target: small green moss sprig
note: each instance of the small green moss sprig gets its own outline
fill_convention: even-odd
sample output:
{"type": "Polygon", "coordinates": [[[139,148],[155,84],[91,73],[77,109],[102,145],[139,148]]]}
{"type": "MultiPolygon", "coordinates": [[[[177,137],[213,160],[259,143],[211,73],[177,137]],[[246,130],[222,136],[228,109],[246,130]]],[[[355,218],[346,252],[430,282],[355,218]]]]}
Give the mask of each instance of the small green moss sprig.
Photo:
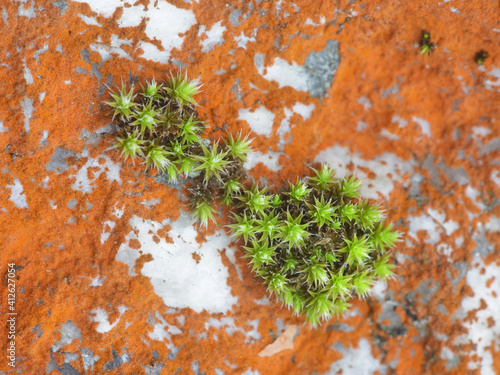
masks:
{"type": "Polygon", "coordinates": [[[235,237],[244,241],[248,259],[254,273],[263,279],[270,293],[275,295],[284,305],[292,309],[296,314],[303,315],[311,325],[315,326],[335,315],[340,315],[347,311],[351,298],[366,298],[374,281],[392,278],[394,265],[390,263],[391,249],[399,239],[399,233],[392,230],[391,225],[384,222],[385,215],[378,205],[359,198],[360,181],[353,177],[335,178],[335,171],[323,164],[317,171],[313,169],[314,175],[306,179],[298,180],[279,193],[274,195],[266,190],[255,186],[237,196],[239,202],[232,207],[234,224],[228,225],[235,237]]]}
{"type": "Polygon", "coordinates": [[[479,65],[482,65],[484,62],[489,56],[488,52],[485,51],[485,50],[481,50],[477,52],[474,57],[474,61],[479,65]]]}
{"type": "Polygon", "coordinates": [[[163,84],[158,84],[154,79],[142,86],[140,92],[134,93],[135,87],[128,88],[124,84],[117,92],[109,91],[113,100],[106,103],[113,108],[113,118],[116,122],[118,129],[118,136],[115,144],[111,147],[120,150],[126,159],[141,159],[146,169],[154,168],[161,172],[167,172],[174,181],[179,173],[189,174],[196,163],[194,156],[201,152],[201,135],[205,128],[205,124],[199,118],[195,108],[196,102],[193,97],[199,90],[200,86],[197,80],[189,81],[180,73],[163,84]]]}
{"type": "Polygon", "coordinates": [[[430,55],[438,45],[435,43],[431,42],[431,35],[428,31],[422,30],[421,34],[422,36],[419,42],[420,48],[420,54],[423,54],[430,55]]]}
{"type": "MultiPolygon", "coordinates": [[[[249,180],[243,165],[248,159],[252,140],[247,136],[228,134],[226,139],[213,142],[201,137],[207,125],[199,118],[194,97],[200,90],[201,85],[198,79],[190,80],[180,73],[160,84],[153,80],[145,84],[138,93],[124,85],[111,95],[113,100],[108,102],[118,127],[118,138],[112,148],[120,151],[124,159],[141,159],[147,169],[155,168],[172,182],[189,176],[188,188],[193,215],[200,225],[206,227],[210,221],[216,222],[218,205],[229,205],[232,221],[228,226],[234,237],[244,243],[245,255],[253,272],[263,280],[268,290],[297,315],[302,315],[313,326],[346,312],[353,297],[366,298],[374,282],[394,278],[394,265],[390,263],[392,249],[400,234],[384,221],[385,215],[378,204],[360,198],[361,181],[352,176],[337,178],[334,170],[323,164],[308,177],[300,179],[273,193],[266,187],[260,187],[249,180]]],[[[429,45],[431,35],[424,36],[429,45]]]]}

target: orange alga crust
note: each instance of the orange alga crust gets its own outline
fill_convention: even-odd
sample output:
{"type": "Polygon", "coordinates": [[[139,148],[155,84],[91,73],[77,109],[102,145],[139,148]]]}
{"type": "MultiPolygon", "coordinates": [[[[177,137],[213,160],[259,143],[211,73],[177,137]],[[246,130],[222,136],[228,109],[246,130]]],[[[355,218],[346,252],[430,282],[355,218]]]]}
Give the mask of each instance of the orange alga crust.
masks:
{"type": "MultiPolygon", "coordinates": [[[[128,353],[131,359],[106,374],[143,373],[146,366],[163,363],[162,374],[191,373],[193,361],[199,361],[200,373],[214,374],[217,367],[226,374],[240,374],[250,368],[262,374],[321,374],[343,356],[332,348],[336,342],[356,349],[362,337],[370,342],[372,355],[396,374],[467,373],[469,358],[475,358],[472,344],[460,345],[461,361],[450,371],[440,354],[444,345],[454,350],[453,340],[467,331],[461,320],[452,317],[460,308],[462,299],[474,294],[463,276],[454,286],[449,278],[459,277],[453,263],[471,264],[477,243],[471,238],[474,228],[500,213],[494,198],[500,196],[500,187],[490,178],[500,151],[483,152],[484,146],[498,137],[498,86],[490,72],[500,65],[497,25],[498,4],[478,1],[452,4],[459,12],[452,12],[449,5],[431,1],[409,2],[369,0],[362,3],[294,1],[300,12],[292,4],[282,3],[280,17],[273,2],[234,3],[171,1],[178,7],[192,10],[198,23],[186,32],[182,49],[173,49],[170,56],[186,64],[191,76],[201,76],[205,85],[199,99],[201,116],[213,125],[209,138],[216,139],[226,133],[217,129],[227,122],[229,131],[247,133],[252,130],[245,121],[237,120],[239,109],[263,106],[275,114],[273,133],[269,138],[257,134],[253,147],[264,153],[278,150],[278,126],[285,117],[283,109],[296,103],[315,104],[311,117],[304,122],[300,116],[292,116],[290,136],[279,162],[282,168],[277,173],[259,163],[250,173],[274,186],[308,173],[308,165],[320,151],[337,144],[369,161],[387,152],[414,163],[413,171],[423,176],[418,200],[409,196],[408,185],[411,173],[404,174],[383,204],[391,221],[400,223],[399,230],[407,232],[408,217],[423,215],[428,208],[438,209],[460,226],[451,236],[440,238],[453,249],[449,260],[426,241],[425,232],[399,245],[397,252],[411,258],[398,267],[399,282],[390,282],[388,287],[399,306],[394,309],[407,333],[390,337],[377,320],[382,308],[376,298],[352,304],[358,314],[342,321],[355,329],[345,332],[325,325],[316,331],[302,326],[292,349],[264,359],[257,354],[275,338],[277,319],[300,326],[304,323],[271,299],[269,306],[255,303],[267,296],[262,284],[252,276],[239,247],[234,254],[242,279],[221,248],[221,257],[229,272],[228,283],[238,301],[227,314],[196,313],[188,308],[167,314],[169,308],[154,292],[150,279],[138,273],[143,264],[151,259],[144,255],[136,264],[136,276],[130,276],[128,266],[114,259],[120,246],[131,231],[130,218],[135,216],[160,222],[168,218],[175,221],[186,206],[181,193],[144,175],[142,166],[128,162],[120,167],[120,181],[110,181],[103,172],[92,184],[91,194],[72,189],[76,174],[90,158],[108,155],[114,163],[122,163],[115,152],[107,151],[114,137],[107,134],[94,146],[81,137],[82,129],[92,133],[108,125],[109,117],[98,93],[110,75],[117,84],[121,77],[137,76],[139,82],[160,77],[175,67],[143,59],[137,45],[141,39],[162,46],[145,36],[145,20],[137,27],[120,29],[116,23],[122,11],[109,18],[94,14],[88,4],[69,2],[65,14],[50,1],[35,1],[35,18],[18,15],[19,8],[28,9],[31,3],[7,2],[1,5],[6,15],[1,38],[0,88],[2,92],[0,119],[8,130],[0,134],[1,194],[1,267],[12,261],[18,265],[17,327],[18,368],[28,373],[45,373],[52,356],[59,367],[63,365],[66,353],[78,353],[84,347],[100,358],[91,370],[85,371],[82,359],[70,363],[80,373],[100,373],[104,365],[113,360],[112,349],[120,356],[128,353]],[[263,78],[254,65],[255,53],[264,53],[265,66],[271,65],[276,57],[302,65],[310,52],[324,50],[327,40],[338,40],[341,61],[327,96],[320,100],[263,78]],[[423,162],[429,154],[449,168],[463,168],[472,187],[481,193],[476,203],[467,197],[466,186],[452,180],[437,166],[440,185],[432,183],[433,176],[423,162]],[[147,319],[158,311],[167,323],[178,326],[183,333],[171,336],[171,343],[180,350],[172,361],[165,343],[148,338],[153,328],[147,319]],[[205,330],[206,321],[232,316],[236,326],[250,332],[248,321],[257,320],[261,340],[247,342],[241,331],[230,335],[222,328],[205,330]],[[224,43],[203,53],[197,26],[205,25],[207,29],[222,19],[224,43]],[[120,46],[132,59],[114,56],[106,61],[89,47],[92,43],[110,44],[112,34],[133,43],[120,46]],[[428,279],[440,284],[428,303],[407,304],[404,297],[428,279]],[[118,319],[120,305],[128,308],[111,332],[100,334],[89,317],[90,310],[101,308],[107,312],[110,325],[118,319]],[[54,354],[50,348],[61,339],[61,325],[71,319],[83,336],[54,354]],[[46,171],[56,146],[78,155],[66,159],[67,171],[46,171]],[[423,29],[429,30],[438,46],[430,56],[421,56],[415,46],[423,29]],[[16,207],[10,197],[17,178],[22,186],[28,209],[16,207]],[[241,9],[249,18],[236,27],[228,20],[233,9],[241,9]],[[483,69],[479,69],[472,58],[479,48],[490,52],[483,69]],[[243,32],[249,38],[256,28],[256,40],[241,48],[234,39],[243,32]],[[25,98],[32,100],[33,113],[27,124],[21,104],[25,98]],[[103,221],[114,220],[109,238],[102,244],[103,221]],[[473,126],[492,130],[480,140],[471,136],[473,126]],[[415,117],[427,120],[432,136],[425,136],[415,117]],[[78,14],[95,17],[101,27],[84,24],[78,14]],[[327,21],[321,26],[304,25],[309,17],[316,23],[322,15],[327,21]],[[34,83],[26,85],[24,65],[29,69],[34,83]],[[395,114],[408,122],[403,128],[392,120],[395,114]],[[161,202],[148,208],[140,203],[159,198],[161,202]],[[426,319],[426,338],[416,327],[426,319]],[[368,109],[357,101],[364,96],[372,103],[368,109]],[[383,136],[382,129],[398,136],[396,141],[383,136]],[[397,85],[398,92],[386,95],[381,92],[397,85]],[[101,286],[89,286],[94,278],[104,279],[101,286]],[[101,80],[88,73],[97,65],[101,80]],[[48,131],[47,146],[40,145],[44,131],[48,131]],[[73,198],[79,202],[73,210],[66,206],[73,198]],[[78,66],[88,71],[85,75],[74,71],[78,66]],[[458,247],[455,240],[463,235],[464,243],[458,247]],[[369,125],[358,132],[358,121],[369,125]],[[81,51],[91,52],[87,63],[81,51]],[[177,319],[181,314],[186,320],[181,326],[177,319]],[[48,51],[35,56],[47,44],[48,51]],[[477,208],[480,200],[488,209],[477,208]],[[278,36],[282,51],[275,47],[278,36]],[[112,214],[123,209],[121,218],[112,214]],[[86,147],[89,156],[80,156],[86,147]],[[438,340],[436,333],[447,336],[438,340]]],[[[494,251],[483,257],[486,264],[498,263],[500,240],[493,232],[484,234],[494,251]]],[[[493,369],[500,373],[498,350],[492,347],[493,369]]],[[[197,240],[219,229],[212,224],[197,240]]],[[[7,301],[7,289],[2,287],[1,301],[7,301]]]]}

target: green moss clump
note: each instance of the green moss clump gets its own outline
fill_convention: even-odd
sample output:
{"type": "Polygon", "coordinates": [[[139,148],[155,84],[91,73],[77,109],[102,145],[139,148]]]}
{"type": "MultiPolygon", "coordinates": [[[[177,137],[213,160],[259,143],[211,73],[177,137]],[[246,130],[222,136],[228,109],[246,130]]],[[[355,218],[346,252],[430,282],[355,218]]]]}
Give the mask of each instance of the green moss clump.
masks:
{"type": "Polygon", "coordinates": [[[265,282],[270,293],[275,295],[286,306],[290,308],[297,314],[304,314],[308,322],[313,326],[347,311],[351,298],[365,298],[376,280],[383,280],[393,277],[393,266],[390,262],[391,249],[400,237],[384,220],[385,215],[378,205],[358,198],[361,182],[351,177],[336,179],[332,170],[323,164],[313,177],[299,181],[276,195],[265,192],[254,198],[259,192],[257,188],[238,196],[240,202],[233,207],[235,224],[229,225],[235,236],[243,239],[252,271],[265,282]],[[260,205],[255,205],[254,200],[260,201],[260,205]]]}
{"type": "Polygon", "coordinates": [[[172,182],[181,177],[190,177],[189,197],[195,219],[203,226],[207,226],[209,221],[216,222],[216,204],[224,204],[230,207],[233,224],[227,225],[236,239],[242,239],[251,270],[266,283],[267,289],[296,314],[301,315],[313,326],[347,311],[352,298],[365,298],[376,280],[392,278],[394,265],[390,263],[391,249],[400,237],[384,220],[385,214],[378,205],[358,197],[362,182],[353,177],[336,178],[335,171],[323,164],[309,176],[273,193],[250,182],[243,165],[251,151],[249,136],[228,136],[225,142],[211,142],[201,138],[206,124],[201,121],[196,110],[197,103],[194,99],[200,88],[199,79],[191,81],[179,74],[163,84],[158,85],[155,80],[147,83],[138,94],[123,86],[110,96],[114,99],[106,103],[113,109],[113,117],[117,123],[119,136],[113,148],[120,150],[125,159],[141,159],[147,169],[155,168],[172,182]]]}

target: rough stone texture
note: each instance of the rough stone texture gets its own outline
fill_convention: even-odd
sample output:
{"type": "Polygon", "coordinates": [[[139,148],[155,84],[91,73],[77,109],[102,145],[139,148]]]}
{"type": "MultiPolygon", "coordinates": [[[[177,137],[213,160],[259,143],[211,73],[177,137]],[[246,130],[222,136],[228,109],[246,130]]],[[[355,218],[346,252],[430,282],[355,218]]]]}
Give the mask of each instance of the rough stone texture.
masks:
{"type": "MultiPolygon", "coordinates": [[[[500,138],[500,57],[497,1],[275,1],[230,2],[165,0],[89,0],[67,1],[20,0],[0,2],[0,159],[0,229],[2,278],[9,262],[17,264],[17,367],[13,372],[0,357],[0,374],[338,374],[500,374],[500,138]],[[142,165],[123,162],[109,147],[115,136],[105,105],[106,85],[160,79],[182,66],[194,77],[199,75],[204,83],[200,113],[212,126],[208,136],[216,140],[228,131],[246,133],[256,127],[251,175],[274,186],[308,173],[308,163],[321,160],[365,177],[365,197],[379,197],[404,239],[397,249],[398,279],[376,287],[370,299],[354,302],[351,313],[314,331],[268,296],[259,281],[253,278],[238,246],[217,226],[195,231],[186,215],[183,186],[168,185],[143,173],[142,165]],[[300,327],[292,348],[266,358],[257,355],[292,324],[300,327]],[[417,43],[422,29],[429,30],[438,47],[431,56],[420,56],[417,43]],[[238,120],[239,113],[269,113],[271,128],[263,129],[257,118],[238,120]],[[482,67],[475,64],[472,56],[482,48],[491,54],[482,67]]],[[[1,349],[4,354],[7,289],[3,283],[1,298],[1,349]]],[[[228,224],[225,213],[219,222],[228,224]]]]}

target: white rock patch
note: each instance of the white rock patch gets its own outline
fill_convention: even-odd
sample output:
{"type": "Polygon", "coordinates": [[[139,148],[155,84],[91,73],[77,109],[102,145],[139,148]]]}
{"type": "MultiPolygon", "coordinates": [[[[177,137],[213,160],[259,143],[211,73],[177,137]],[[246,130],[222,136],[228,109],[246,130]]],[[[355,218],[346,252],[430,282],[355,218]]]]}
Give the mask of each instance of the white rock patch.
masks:
{"type": "Polygon", "coordinates": [[[248,37],[244,34],[243,30],[240,34],[240,35],[235,37],[235,41],[237,42],[238,46],[244,49],[246,49],[246,46],[248,42],[254,42],[256,41],[255,37],[248,37]]]}
{"type": "Polygon", "coordinates": [[[421,118],[414,116],[412,118],[414,122],[416,122],[421,128],[422,133],[428,137],[429,139],[431,136],[431,131],[429,122],[421,118]]]}
{"type": "Polygon", "coordinates": [[[151,2],[146,9],[143,5],[133,5],[130,7],[124,7],[127,2],[122,0],[75,0],[75,1],[89,4],[92,10],[102,16],[108,18],[112,16],[118,8],[123,7],[123,11],[121,18],[117,22],[120,27],[135,27],[139,26],[143,19],[146,19],[146,27],[144,31],[148,38],[154,40],[159,40],[164,50],[162,51],[153,44],[145,41],[140,41],[137,47],[143,50],[142,58],[157,62],[167,63],[170,57],[170,53],[173,48],[181,48],[184,38],[181,34],[185,33],[192,26],[197,22],[193,12],[189,10],[179,8],[165,1],[151,2]]]}
{"type": "Polygon", "coordinates": [[[115,226],[115,222],[111,221],[105,221],[103,227],[104,225],[103,231],[101,234],[101,240],[100,238],[101,244],[104,244],[106,242],[110,235],[110,234],[111,233],[106,231],[106,226],[110,228],[108,229],[113,229],[115,226]]]}
{"type": "Polygon", "coordinates": [[[202,42],[203,47],[202,51],[206,53],[213,49],[215,46],[220,45],[224,42],[223,34],[226,29],[222,24],[222,21],[219,21],[212,26],[208,31],[205,26],[201,26],[199,31],[198,36],[206,35],[206,40],[205,38],[202,42]]]}
{"type": "Polygon", "coordinates": [[[11,189],[11,195],[9,199],[10,201],[14,202],[15,206],[19,208],[29,208],[27,203],[25,194],[23,192],[23,187],[18,178],[17,180],[17,177],[14,181],[14,185],[6,185],[6,187],[11,189]]]}
{"type": "Polygon", "coordinates": [[[291,131],[290,120],[292,116],[296,113],[300,115],[304,119],[302,120],[307,120],[311,116],[312,112],[315,108],[315,104],[306,105],[300,102],[296,102],[292,109],[284,108],[285,118],[281,121],[280,126],[277,131],[277,135],[280,137],[279,144],[280,150],[283,150],[285,144],[290,142],[290,139],[285,140],[285,136],[291,131]]]}
{"type": "Polygon", "coordinates": [[[413,168],[411,162],[405,162],[399,159],[396,155],[389,153],[385,153],[376,157],[371,160],[362,159],[359,153],[351,153],[348,148],[337,145],[320,152],[314,159],[318,162],[326,162],[337,171],[336,175],[343,178],[347,172],[346,166],[352,163],[355,167],[353,172],[356,177],[364,179],[361,194],[364,198],[379,199],[379,193],[388,198],[394,187],[394,181],[401,182],[401,176],[406,173],[410,172],[413,168]],[[377,176],[372,179],[367,178],[365,173],[358,169],[358,167],[367,168],[377,176]]]}
{"type": "Polygon", "coordinates": [[[82,19],[82,21],[88,25],[101,27],[102,25],[98,23],[95,17],[91,17],[80,14],[77,15],[82,19]]]}
{"type": "MultiPolygon", "coordinates": [[[[429,208],[426,215],[425,213],[419,216],[409,216],[408,220],[409,224],[409,231],[408,233],[412,238],[417,239],[418,232],[422,230],[427,231],[429,238],[424,240],[425,243],[436,244],[439,242],[441,233],[443,233],[443,228],[446,235],[449,236],[459,228],[458,223],[452,220],[446,220],[446,214],[440,212],[436,210],[429,208]]],[[[449,245],[443,244],[439,244],[436,249],[448,257],[452,256],[451,255],[452,248],[449,245]]]]}
{"type": "Polygon", "coordinates": [[[239,114],[238,120],[242,120],[247,122],[253,131],[258,134],[268,137],[271,135],[275,116],[274,114],[263,106],[260,106],[254,110],[248,109],[240,109],[238,114],[239,114]]]}
{"type": "Polygon", "coordinates": [[[101,57],[103,63],[108,60],[112,57],[112,53],[116,53],[120,57],[122,57],[131,60],[131,58],[121,47],[122,45],[126,45],[130,46],[132,44],[132,40],[128,39],[123,40],[119,38],[115,35],[111,35],[111,41],[110,46],[103,44],[100,37],[96,38],[98,43],[94,43],[90,45],[90,49],[94,52],[98,52],[101,57]]]}
{"type": "Polygon", "coordinates": [[[465,321],[464,324],[469,331],[466,337],[476,348],[476,353],[481,359],[477,362],[469,362],[469,368],[473,370],[479,368],[482,375],[494,375],[495,372],[492,366],[492,361],[490,349],[493,345],[498,353],[500,349],[500,318],[498,314],[500,310],[500,265],[493,264],[485,265],[481,258],[475,257],[472,267],[467,274],[467,285],[469,285],[474,293],[474,297],[467,297],[462,300],[462,307],[466,313],[479,308],[482,300],[486,302],[487,308],[480,310],[475,313],[475,319],[465,321]],[[483,268],[486,270],[482,275],[481,271],[483,268]],[[487,286],[489,280],[492,285],[487,286]],[[492,321],[493,325],[489,326],[492,321]],[[490,281],[494,278],[493,282],[490,281]]]}
{"type": "Polygon", "coordinates": [[[294,62],[290,63],[278,57],[274,61],[273,65],[264,68],[264,55],[257,53],[254,60],[259,74],[269,81],[274,81],[278,83],[280,88],[288,86],[293,88],[298,91],[308,91],[307,79],[307,74],[304,67],[294,62]]]}
{"type": "Polygon", "coordinates": [[[158,341],[162,341],[162,342],[166,339],[168,340],[167,347],[169,350],[173,350],[175,348],[171,340],[171,336],[174,335],[180,334],[183,332],[176,326],[168,324],[158,311],[155,315],[155,320],[159,320],[154,324],[153,331],[148,333],[148,336],[152,339],[158,341]]]}
{"type": "Polygon", "coordinates": [[[259,320],[247,320],[247,324],[253,329],[248,332],[239,327],[236,327],[233,317],[223,317],[219,320],[212,317],[205,325],[205,330],[209,330],[210,327],[213,327],[218,330],[225,327],[225,331],[230,335],[232,335],[236,332],[242,332],[246,337],[245,343],[249,343],[254,342],[260,340],[261,336],[258,329],[259,320]]]}
{"type": "Polygon", "coordinates": [[[116,326],[120,320],[124,312],[129,309],[125,306],[122,305],[117,307],[120,315],[114,323],[110,324],[107,312],[103,308],[94,309],[90,311],[90,320],[93,322],[99,323],[95,330],[100,333],[104,333],[108,332],[116,326]]]}
{"type": "Polygon", "coordinates": [[[100,0],[73,0],[74,2],[87,3],[94,12],[98,13],[98,14],[107,18],[111,17],[117,8],[124,5],[125,1],[121,0],[108,0],[104,1],[100,0]]]}
{"type": "Polygon", "coordinates": [[[336,344],[334,348],[343,355],[343,358],[335,362],[331,365],[329,370],[325,375],[335,375],[339,373],[353,375],[373,375],[377,371],[380,373],[385,373],[386,367],[373,357],[370,344],[366,339],[361,338],[357,350],[352,347],[346,348],[339,343],[340,345],[336,344]]]}
{"type": "Polygon", "coordinates": [[[133,229],[126,237],[127,241],[120,246],[115,259],[129,265],[129,275],[135,275],[134,268],[136,259],[140,256],[139,250],[128,247],[128,240],[137,239],[141,245],[141,254],[152,254],[153,260],[145,263],[141,271],[142,275],[149,277],[154,288],[155,293],[163,299],[165,304],[170,307],[182,308],[189,307],[198,313],[205,309],[210,313],[225,313],[237,302],[238,298],[231,295],[231,290],[227,283],[228,271],[222,262],[220,251],[227,247],[231,241],[222,230],[208,237],[206,242],[201,245],[197,243],[196,238],[197,233],[193,226],[192,220],[185,212],[175,223],[167,219],[161,223],[143,219],[135,215],[129,222],[133,229]],[[156,232],[168,224],[172,227],[169,236],[174,242],[169,244],[162,237],[158,244],[152,239],[156,232]],[[197,263],[191,255],[195,252],[201,256],[201,260],[197,263]]]}
{"type": "Polygon", "coordinates": [[[81,155],[83,157],[88,157],[86,164],[74,175],[70,176],[70,178],[74,177],[75,181],[72,187],[74,190],[78,190],[85,194],[91,193],[94,188],[93,184],[103,172],[105,173],[107,178],[111,181],[117,181],[121,186],[122,182],[119,175],[121,163],[115,163],[106,155],[100,155],[98,158],[94,159],[88,156],[88,151],[86,148],[81,155]],[[93,177],[89,178],[88,171],[90,167],[100,169],[93,172],[93,177]],[[102,164],[98,163],[100,158],[106,161],[102,164]]]}
{"type": "Polygon", "coordinates": [[[281,165],[278,164],[280,155],[283,153],[269,151],[266,155],[258,151],[255,151],[248,154],[248,161],[244,165],[244,169],[250,170],[255,167],[258,163],[262,163],[269,169],[276,172],[282,169],[281,165]]]}

